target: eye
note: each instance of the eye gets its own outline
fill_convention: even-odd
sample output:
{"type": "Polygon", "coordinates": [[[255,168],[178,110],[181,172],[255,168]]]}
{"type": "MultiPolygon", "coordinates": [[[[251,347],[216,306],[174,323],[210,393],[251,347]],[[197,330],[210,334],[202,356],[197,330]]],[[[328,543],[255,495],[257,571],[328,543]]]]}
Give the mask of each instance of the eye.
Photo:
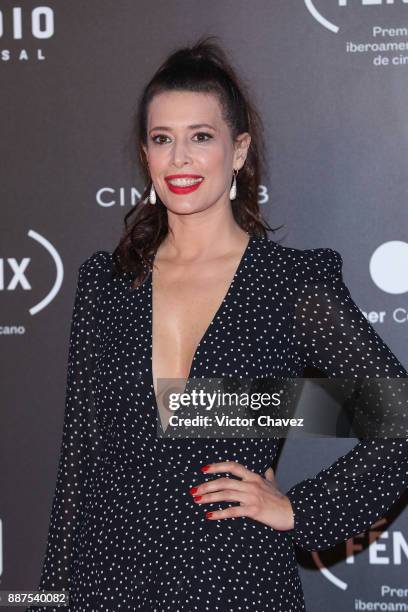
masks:
{"type": "Polygon", "coordinates": [[[151,139],[154,143],[159,144],[163,144],[162,142],[158,142],[157,139],[160,138],[169,138],[165,136],[160,134],[161,135],[152,136],[151,139]]]}
{"type": "MultiPolygon", "coordinates": [[[[203,137],[205,137],[205,139],[201,138],[196,142],[206,142],[214,137],[211,134],[203,132],[199,132],[194,135],[194,137],[198,136],[203,137]]],[[[157,134],[159,135],[152,136],[151,139],[155,144],[166,144],[165,142],[157,140],[163,138],[165,139],[170,137],[161,134],[157,134]]]]}
{"type": "Polygon", "coordinates": [[[211,134],[203,132],[198,132],[200,133],[196,133],[195,136],[204,136],[208,138],[205,140],[201,140],[198,142],[207,142],[207,139],[212,139],[213,137],[211,134]]]}

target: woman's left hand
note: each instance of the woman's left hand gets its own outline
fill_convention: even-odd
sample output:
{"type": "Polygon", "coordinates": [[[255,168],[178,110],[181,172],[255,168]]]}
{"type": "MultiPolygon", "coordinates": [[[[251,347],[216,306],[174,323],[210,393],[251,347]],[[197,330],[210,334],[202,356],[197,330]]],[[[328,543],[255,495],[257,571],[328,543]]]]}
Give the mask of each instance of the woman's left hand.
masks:
{"type": "Polygon", "coordinates": [[[227,472],[242,479],[240,480],[225,477],[206,482],[193,488],[190,492],[193,496],[194,501],[198,504],[213,503],[222,501],[239,502],[240,506],[234,506],[220,510],[213,510],[205,516],[211,520],[238,517],[248,517],[260,522],[276,530],[286,531],[294,528],[294,516],[292,506],[289,498],[279,491],[275,481],[274,473],[272,468],[267,469],[264,476],[251,471],[241,464],[233,461],[228,461],[210,464],[201,470],[207,474],[227,472]]]}

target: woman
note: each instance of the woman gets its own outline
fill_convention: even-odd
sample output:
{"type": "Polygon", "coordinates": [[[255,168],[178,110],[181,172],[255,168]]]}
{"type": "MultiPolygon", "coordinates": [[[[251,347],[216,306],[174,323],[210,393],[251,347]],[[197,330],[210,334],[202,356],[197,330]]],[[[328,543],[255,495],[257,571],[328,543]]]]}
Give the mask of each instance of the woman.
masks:
{"type": "Polygon", "coordinates": [[[305,366],[317,367],[328,376],[407,377],[407,372],[362,315],[341,279],[341,255],[330,249],[300,250],[281,246],[267,238],[268,227],[260,216],[257,198],[262,158],[261,121],[218,44],[202,39],[193,48],[180,49],[169,57],[146,87],[139,104],[137,130],[140,158],[150,180],[139,205],[126,216],[126,231],[115,252],[98,251],[80,266],[71,333],[66,406],[60,464],[40,589],[70,591],[70,610],[216,611],[297,612],[305,609],[293,543],[309,550],[326,549],[369,527],[401,496],[407,481],[407,440],[365,440],[315,477],[302,481],[285,494],[277,488],[271,466],[276,456],[279,439],[166,439],[157,437],[158,380],[234,376],[247,378],[269,376],[301,377],[305,366]]]}

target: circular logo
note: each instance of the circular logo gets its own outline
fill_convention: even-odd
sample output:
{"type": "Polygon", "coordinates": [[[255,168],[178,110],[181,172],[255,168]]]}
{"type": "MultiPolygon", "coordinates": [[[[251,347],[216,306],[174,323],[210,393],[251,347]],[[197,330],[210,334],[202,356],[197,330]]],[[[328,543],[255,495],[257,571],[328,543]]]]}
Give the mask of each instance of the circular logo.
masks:
{"type": "Polygon", "coordinates": [[[380,289],[387,293],[394,294],[402,294],[408,291],[408,243],[403,241],[394,240],[382,244],[375,250],[370,260],[369,267],[372,280],[380,289]]]}

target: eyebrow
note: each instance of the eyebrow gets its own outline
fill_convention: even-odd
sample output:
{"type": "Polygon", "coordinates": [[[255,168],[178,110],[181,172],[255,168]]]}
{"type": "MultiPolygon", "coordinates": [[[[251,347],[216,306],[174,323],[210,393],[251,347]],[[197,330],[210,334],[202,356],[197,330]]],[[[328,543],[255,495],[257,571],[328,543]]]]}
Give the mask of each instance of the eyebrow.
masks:
{"type": "MultiPolygon", "coordinates": [[[[205,123],[200,123],[202,124],[195,124],[187,126],[188,129],[196,129],[206,127],[216,131],[214,127],[209,124],[205,123]]],[[[172,131],[172,128],[165,126],[155,126],[155,127],[151,129],[149,133],[155,130],[161,130],[172,131]]]]}

